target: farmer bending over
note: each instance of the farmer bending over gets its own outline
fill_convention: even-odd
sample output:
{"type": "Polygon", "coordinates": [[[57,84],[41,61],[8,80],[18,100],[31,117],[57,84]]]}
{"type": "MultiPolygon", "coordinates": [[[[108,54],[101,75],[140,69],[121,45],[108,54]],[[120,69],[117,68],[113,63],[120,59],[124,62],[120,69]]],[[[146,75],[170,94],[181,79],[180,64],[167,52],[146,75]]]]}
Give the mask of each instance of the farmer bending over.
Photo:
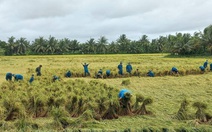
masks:
{"type": "Polygon", "coordinates": [[[118,95],[120,103],[120,104],[122,107],[123,108],[128,108],[129,110],[130,112],[131,110],[130,103],[130,99],[132,95],[131,96],[131,91],[130,91],[127,89],[122,89],[119,93],[118,95]]]}
{"type": "Polygon", "coordinates": [[[203,66],[201,66],[199,67],[202,72],[206,71],[205,70],[205,67],[203,66]]]}
{"type": "Polygon", "coordinates": [[[179,73],[177,68],[176,67],[172,67],[171,72],[172,73],[178,74],[179,73]]]}
{"type": "Polygon", "coordinates": [[[102,69],[100,69],[97,74],[96,76],[97,80],[99,78],[103,78],[103,77],[102,73],[103,75],[102,69]]]}
{"type": "Polygon", "coordinates": [[[59,77],[55,75],[54,74],[52,81],[53,79],[53,83],[54,82],[58,80],[59,82],[59,77]]]}
{"type": "Polygon", "coordinates": [[[71,76],[71,72],[69,71],[67,71],[65,75],[65,77],[70,78],[71,76]]]}
{"type": "Polygon", "coordinates": [[[150,70],[149,71],[147,74],[147,76],[152,77],[154,77],[154,73],[150,70]]]}
{"type": "Polygon", "coordinates": [[[9,72],[10,73],[6,73],[6,77],[4,78],[8,81],[9,79],[11,82],[13,74],[9,72]]]}
{"type": "Polygon", "coordinates": [[[13,74],[15,82],[16,81],[23,80],[23,75],[19,74],[13,74]]]}

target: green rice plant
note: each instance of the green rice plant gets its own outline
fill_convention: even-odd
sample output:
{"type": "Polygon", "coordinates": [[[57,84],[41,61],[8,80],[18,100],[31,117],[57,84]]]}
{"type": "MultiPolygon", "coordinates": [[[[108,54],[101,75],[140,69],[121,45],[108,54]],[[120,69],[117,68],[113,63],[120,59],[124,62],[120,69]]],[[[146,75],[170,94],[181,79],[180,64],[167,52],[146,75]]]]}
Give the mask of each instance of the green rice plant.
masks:
{"type": "Polygon", "coordinates": [[[102,119],[118,119],[118,116],[117,111],[118,111],[117,107],[120,107],[116,105],[118,104],[112,101],[110,101],[109,104],[108,108],[104,113],[102,117],[102,119]]]}
{"type": "Polygon", "coordinates": [[[125,79],[127,80],[123,80],[121,84],[127,86],[130,84],[130,79],[125,79]]]}
{"type": "Polygon", "coordinates": [[[208,106],[204,103],[199,102],[195,102],[195,104],[194,102],[192,106],[196,108],[197,108],[197,110],[195,114],[196,115],[196,119],[198,119],[202,122],[206,122],[207,120],[205,110],[207,107],[208,106]]]}
{"type": "Polygon", "coordinates": [[[77,105],[78,99],[79,97],[75,95],[75,96],[72,97],[71,100],[68,100],[65,106],[66,109],[69,113],[70,114],[72,115],[75,109],[77,109],[77,105]]]}
{"type": "Polygon", "coordinates": [[[177,113],[174,117],[175,119],[182,120],[186,120],[190,117],[188,117],[187,107],[189,104],[188,100],[184,99],[182,102],[180,107],[177,113]]]}
{"type": "Polygon", "coordinates": [[[85,102],[85,98],[81,97],[80,97],[77,104],[77,107],[74,111],[72,115],[72,117],[77,117],[81,115],[84,111],[84,107],[86,103],[85,102]]]}
{"type": "Polygon", "coordinates": [[[86,110],[82,113],[83,114],[79,116],[79,119],[82,119],[80,120],[85,121],[94,120],[93,111],[88,109],[86,110]]]}
{"type": "Polygon", "coordinates": [[[36,118],[37,117],[42,117],[47,115],[47,111],[48,112],[46,107],[47,101],[45,98],[45,96],[40,94],[37,94],[29,96],[28,104],[27,108],[29,109],[27,109],[30,114],[32,114],[32,116],[36,118]]]}
{"type": "Polygon", "coordinates": [[[5,121],[14,120],[18,118],[19,118],[25,114],[25,110],[22,104],[15,98],[11,98],[5,97],[3,101],[3,106],[5,109],[5,117],[6,117],[5,121]]]}
{"type": "Polygon", "coordinates": [[[148,98],[144,99],[142,104],[140,108],[141,109],[136,110],[135,113],[141,115],[152,114],[152,112],[151,111],[147,111],[146,106],[147,105],[148,105],[153,103],[153,99],[151,98],[148,98]]]}
{"type": "Polygon", "coordinates": [[[102,115],[102,114],[106,109],[106,101],[109,100],[105,97],[100,97],[100,99],[97,99],[96,102],[98,106],[98,112],[97,113],[101,115],[102,115]]]}
{"type": "Polygon", "coordinates": [[[17,130],[25,132],[25,131],[29,131],[33,128],[35,128],[31,126],[33,125],[31,121],[25,117],[23,117],[18,120],[17,121],[16,123],[15,121],[15,125],[17,129],[17,130]]]}
{"type": "Polygon", "coordinates": [[[133,110],[136,111],[139,107],[139,103],[143,102],[144,98],[144,96],[140,94],[136,94],[136,100],[133,106],[133,110]]]}
{"type": "Polygon", "coordinates": [[[53,108],[50,113],[51,113],[51,115],[53,118],[53,124],[54,128],[61,130],[62,130],[68,126],[69,126],[70,122],[69,118],[68,120],[68,116],[69,114],[64,109],[60,108],[53,107],[53,108]]]}

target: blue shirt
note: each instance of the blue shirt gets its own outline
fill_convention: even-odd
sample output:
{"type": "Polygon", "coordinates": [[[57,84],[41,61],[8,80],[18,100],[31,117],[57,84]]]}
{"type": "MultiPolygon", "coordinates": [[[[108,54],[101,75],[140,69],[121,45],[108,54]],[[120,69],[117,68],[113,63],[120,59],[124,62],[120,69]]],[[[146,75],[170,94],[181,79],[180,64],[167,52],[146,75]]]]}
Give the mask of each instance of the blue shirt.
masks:
{"type": "Polygon", "coordinates": [[[174,68],[173,66],[172,71],[177,72],[178,72],[177,68],[175,66],[174,68]]]}
{"type": "Polygon", "coordinates": [[[32,76],[29,81],[31,84],[34,80],[34,76],[32,76]]]}
{"type": "Polygon", "coordinates": [[[201,66],[199,67],[201,71],[204,71],[205,70],[204,66],[201,66]]]}
{"type": "Polygon", "coordinates": [[[205,68],[206,68],[208,64],[207,60],[206,63],[205,61],[203,65],[204,67],[205,68]]]}
{"type": "Polygon", "coordinates": [[[122,89],[119,93],[118,96],[119,98],[123,98],[126,92],[127,94],[127,92],[132,93],[130,91],[126,89],[122,89]]]}
{"type": "Polygon", "coordinates": [[[6,76],[6,80],[12,80],[12,73],[7,73],[6,76]]]}
{"type": "Polygon", "coordinates": [[[85,73],[86,72],[88,72],[88,65],[90,64],[85,64],[86,65],[83,65],[85,73]]]}
{"type": "Polygon", "coordinates": [[[110,70],[106,70],[106,73],[109,77],[110,73],[110,70]]]}
{"type": "Polygon", "coordinates": [[[126,71],[129,72],[133,71],[132,70],[132,67],[129,63],[126,67],[126,71]]]}
{"type": "Polygon", "coordinates": [[[119,64],[118,67],[119,70],[122,71],[122,64],[119,64]]]}
{"type": "Polygon", "coordinates": [[[14,78],[15,76],[15,80],[23,80],[23,76],[20,74],[15,74],[14,78]]]}
{"type": "Polygon", "coordinates": [[[69,70],[66,74],[66,77],[71,77],[71,72],[69,70]]]}
{"type": "Polygon", "coordinates": [[[154,77],[154,73],[151,71],[150,70],[147,74],[149,75],[147,76],[154,77]]]}

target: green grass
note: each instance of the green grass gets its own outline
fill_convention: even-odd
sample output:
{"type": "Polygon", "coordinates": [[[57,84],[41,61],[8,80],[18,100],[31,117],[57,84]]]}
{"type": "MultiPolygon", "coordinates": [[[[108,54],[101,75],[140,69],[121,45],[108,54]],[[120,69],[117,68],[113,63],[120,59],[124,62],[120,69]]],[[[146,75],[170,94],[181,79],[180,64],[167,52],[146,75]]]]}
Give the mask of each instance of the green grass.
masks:
{"type": "MultiPolygon", "coordinates": [[[[195,102],[202,102],[207,104],[207,113],[212,113],[212,91],[211,87],[212,83],[211,79],[212,77],[212,72],[206,72],[208,73],[183,76],[182,75],[176,76],[158,76],[151,78],[143,76],[139,78],[134,76],[133,77],[125,78],[95,79],[112,87],[119,90],[123,88],[128,88],[133,92],[132,102],[135,102],[135,96],[137,93],[141,94],[145,97],[149,97],[153,99],[153,103],[147,106],[147,109],[151,111],[154,115],[145,115],[123,116],[118,119],[97,121],[93,120],[86,121],[79,126],[73,128],[68,126],[67,130],[73,130],[82,129],[82,131],[100,130],[111,131],[117,130],[122,131],[126,130],[137,131],[152,129],[160,131],[167,129],[170,131],[175,131],[178,129],[186,129],[191,131],[197,129],[201,130],[203,128],[209,131],[212,131],[212,122],[199,124],[195,120],[195,115],[196,109],[191,105],[195,102]],[[189,101],[188,112],[191,118],[188,120],[181,121],[173,118],[179,110],[181,102],[186,98],[189,101]],[[129,80],[130,82],[127,86],[122,85],[123,80],[129,80]]],[[[202,65],[206,58],[166,58],[161,54],[154,54],[152,55],[92,55],[84,56],[86,55],[63,56],[27,56],[19,57],[15,56],[11,57],[0,57],[0,74],[1,78],[0,83],[3,83],[5,79],[5,75],[7,72],[20,73],[24,75],[25,80],[29,79],[30,76],[38,65],[43,64],[42,73],[44,73],[43,77],[47,80],[51,79],[52,75],[56,74],[61,76],[63,82],[67,82],[71,80],[79,79],[77,78],[73,78],[67,79],[62,76],[66,69],[70,69],[73,73],[75,71],[83,73],[83,68],[81,64],[85,62],[90,63],[89,68],[92,75],[101,68],[104,70],[109,69],[113,69],[114,72],[117,72],[117,66],[121,60],[125,67],[128,62],[131,62],[134,70],[138,68],[142,73],[146,73],[150,68],[157,73],[158,72],[163,72],[171,69],[172,66],[176,66],[179,70],[183,69],[185,70],[194,69],[198,70],[199,65],[202,65]],[[34,70],[28,71],[28,68],[34,70]],[[57,69],[63,70],[61,72],[57,69]]],[[[51,116],[44,118],[29,118],[31,123],[38,124],[40,131],[47,131],[52,130],[52,124],[53,118],[51,116]]],[[[5,124],[0,127],[1,130],[15,130],[15,121],[3,121],[4,117],[1,117],[1,121],[0,124],[5,124]]],[[[35,75],[35,80],[31,86],[34,90],[38,89],[41,84],[39,79],[35,75]]],[[[85,78],[78,78],[87,82],[94,80],[91,76],[85,78]]],[[[27,81],[20,85],[18,83],[14,84],[21,90],[21,86],[27,85],[27,81]]],[[[4,114],[4,110],[0,109],[0,116],[4,114]]],[[[1,96],[2,100],[4,96],[11,97],[8,95],[1,96]]],[[[48,94],[43,93],[45,97],[45,94],[48,98],[48,94]]],[[[113,93],[114,96],[119,93],[113,93]]],[[[71,121],[75,119],[70,117],[71,121]]],[[[56,86],[55,84],[50,86],[56,86]]],[[[41,89],[36,91],[42,91],[41,89]]],[[[15,95],[13,92],[11,95],[15,95]]]]}

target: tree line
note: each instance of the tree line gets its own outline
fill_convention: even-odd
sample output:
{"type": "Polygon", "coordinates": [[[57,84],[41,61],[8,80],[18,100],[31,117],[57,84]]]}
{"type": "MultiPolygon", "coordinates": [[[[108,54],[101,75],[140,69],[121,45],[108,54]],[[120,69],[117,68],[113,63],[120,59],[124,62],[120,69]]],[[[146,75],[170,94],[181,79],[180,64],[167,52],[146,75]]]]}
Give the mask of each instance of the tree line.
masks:
{"type": "Polygon", "coordinates": [[[108,42],[108,39],[104,36],[102,36],[98,39],[91,38],[84,43],[81,43],[77,40],[71,40],[68,38],[61,39],[57,39],[51,35],[47,40],[43,37],[35,38],[35,40],[31,42],[26,39],[22,37],[18,39],[12,36],[8,38],[7,42],[0,40],[0,55],[38,55],[61,54],[129,54],[152,53],[169,53],[182,55],[203,54],[208,54],[212,55],[212,25],[210,25],[204,29],[203,32],[199,31],[192,34],[188,33],[177,33],[174,35],[160,36],[155,39],[149,40],[147,35],[143,35],[139,40],[131,40],[124,34],[120,35],[120,36],[116,41],[108,42]]]}

